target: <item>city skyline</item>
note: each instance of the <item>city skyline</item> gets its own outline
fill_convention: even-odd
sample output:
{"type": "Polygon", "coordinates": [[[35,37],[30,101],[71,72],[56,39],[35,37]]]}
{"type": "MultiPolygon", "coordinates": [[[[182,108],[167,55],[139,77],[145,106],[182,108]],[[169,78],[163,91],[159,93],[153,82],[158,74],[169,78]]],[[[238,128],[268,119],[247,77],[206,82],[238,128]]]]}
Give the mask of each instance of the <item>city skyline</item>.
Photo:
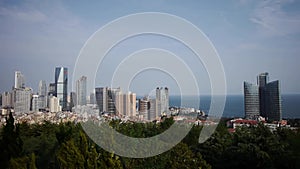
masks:
{"type": "MultiPolygon", "coordinates": [[[[188,20],[204,32],[215,46],[223,63],[226,77],[228,94],[243,94],[241,81],[252,81],[254,76],[260,72],[272,72],[273,77],[282,81],[282,93],[300,93],[300,82],[293,79],[299,79],[300,75],[292,73],[298,71],[299,54],[300,13],[298,9],[300,2],[296,1],[254,1],[240,0],[242,1],[218,2],[214,1],[206,2],[191,1],[190,3],[181,3],[177,1],[150,2],[146,1],[137,2],[133,1],[124,2],[120,1],[101,1],[93,4],[89,3],[62,1],[51,1],[51,3],[36,1],[15,1],[7,2],[3,0],[0,4],[0,22],[3,23],[0,29],[1,55],[2,60],[0,64],[2,70],[0,75],[3,80],[0,86],[1,93],[10,90],[14,79],[10,78],[17,69],[26,75],[26,83],[36,91],[39,80],[44,80],[48,83],[53,81],[53,67],[61,66],[70,68],[68,91],[74,91],[75,83],[72,87],[72,73],[80,50],[89,37],[100,28],[109,22],[123,16],[139,12],[161,12],[179,16],[188,20]]],[[[121,60],[121,56],[126,56],[134,51],[148,47],[157,47],[172,51],[183,59],[196,75],[201,94],[210,94],[209,78],[202,64],[188,58],[192,54],[183,47],[180,43],[169,38],[151,35],[132,37],[113,49],[106,60],[114,66],[121,60]]],[[[175,82],[167,75],[149,71],[137,76],[133,81],[132,88],[135,88],[138,95],[142,95],[151,92],[147,90],[157,86],[169,86],[175,94],[179,92],[175,82]],[[155,84],[140,84],[146,79],[143,75],[157,83],[155,84]],[[158,82],[158,79],[165,79],[165,82],[158,82]]],[[[113,70],[104,65],[107,75],[99,74],[96,79],[96,86],[111,86],[108,80],[113,70]]],[[[94,79],[85,74],[92,83],[94,79]]],[[[88,87],[88,93],[92,88],[88,87]]]]}

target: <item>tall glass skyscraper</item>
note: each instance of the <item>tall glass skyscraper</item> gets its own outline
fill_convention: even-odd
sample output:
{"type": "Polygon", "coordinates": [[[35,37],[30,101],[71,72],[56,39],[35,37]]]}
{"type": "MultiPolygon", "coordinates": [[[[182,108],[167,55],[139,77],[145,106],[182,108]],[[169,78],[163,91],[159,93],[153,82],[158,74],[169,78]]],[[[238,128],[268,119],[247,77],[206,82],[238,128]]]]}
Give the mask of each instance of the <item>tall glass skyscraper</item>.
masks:
{"type": "Polygon", "coordinates": [[[63,67],[56,67],[55,72],[55,96],[58,98],[60,106],[62,107],[62,110],[67,110],[67,97],[68,79],[68,69],[63,67]]]}
{"type": "Polygon", "coordinates": [[[85,76],[83,76],[79,78],[76,83],[76,87],[77,101],[76,105],[86,105],[87,103],[86,99],[87,95],[87,77],[85,76]]]}
{"type": "Polygon", "coordinates": [[[281,120],[282,118],[282,107],[281,102],[280,87],[278,79],[277,81],[275,81],[268,83],[267,84],[264,90],[265,90],[263,94],[265,95],[265,112],[267,119],[272,120],[281,120]]]}
{"type": "Polygon", "coordinates": [[[257,85],[246,82],[244,82],[244,98],[245,118],[249,119],[253,119],[257,118],[260,114],[260,110],[259,93],[259,89],[257,85]]]}
{"type": "Polygon", "coordinates": [[[282,119],[282,113],[281,98],[279,81],[278,80],[270,82],[269,81],[268,73],[266,72],[267,73],[262,73],[257,76],[257,85],[252,84],[245,82],[244,82],[245,114],[246,118],[252,118],[256,116],[258,111],[259,111],[259,115],[260,115],[271,121],[278,121],[282,119]]]}

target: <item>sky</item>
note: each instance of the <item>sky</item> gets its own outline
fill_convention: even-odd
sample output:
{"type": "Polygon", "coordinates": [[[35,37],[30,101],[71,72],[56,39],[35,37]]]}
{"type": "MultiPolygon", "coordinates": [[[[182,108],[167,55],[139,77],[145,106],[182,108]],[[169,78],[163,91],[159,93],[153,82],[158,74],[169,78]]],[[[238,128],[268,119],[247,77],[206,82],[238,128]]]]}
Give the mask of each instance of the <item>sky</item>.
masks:
{"type": "MultiPolygon", "coordinates": [[[[114,20],[127,15],[146,12],[159,12],[174,15],[189,21],[202,31],[214,46],[219,55],[224,68],[228,94],[243,94],[243,81],[256,83],[256,76],[262,72],[269,72],[271,80],[280,80],[282,94],[300,93],[300,76],[299,72],[300,56],[300,1],[294,0],[235,0],[221,1],[215,0],[207,1],[191,0],[187,1],[173,0],[155,0],[151,1],[143,0],[101,0],[97,1],[47,0],[43,1],[35,0],[0,0],[0,76],[1,80],[0,87],[0,92],[10,91],[14,83],[14,71],[20,71],[25,75],[26,86],[33,88],[36,93],[39,80],[46,80],[47,84],[54,82],[54,75],[55,67],[61,66],[69,68],[69,91],[75,90],[72,77],[75,64],[81,50],[89,38],[100,28],[114,20]]],[[[211,90],[210,80],[207,71],[201,62],[195,59],[194,53],[181,43],[169,37],[158,35],[145,34],[128,38],[115,46],[106,56],[98,68],[96,78],[88,77],[88,93],[95,86],[110,86],[113,73],[122,60],[136,51],[151,48],[157,48],[172,52],[181,58],[188,66],[193,74],[199,87],[200,94],[209,94],[211,90]]],[[[178,94],[180,90],[180,85],[175,77],[160,70],[154,69],[139,72],[131,79],[130,90],[140,95],[149,93],[158,86],[168,86],[171,94],[178,94]]]]}

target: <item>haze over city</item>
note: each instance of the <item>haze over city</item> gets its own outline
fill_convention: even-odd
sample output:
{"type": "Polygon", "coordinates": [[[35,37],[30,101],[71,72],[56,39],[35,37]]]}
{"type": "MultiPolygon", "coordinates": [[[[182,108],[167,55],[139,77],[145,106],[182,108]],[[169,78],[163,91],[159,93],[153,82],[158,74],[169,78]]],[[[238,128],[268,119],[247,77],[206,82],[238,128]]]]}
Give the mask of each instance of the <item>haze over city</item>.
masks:
{"type": "MultiPolygon", "coordinates": [[[[1,82],[0,91],[7,91],[11,89],[14,79],[14,71],[19,70],[25,75],[26,85],[32,87],[36,92],[39,80],[46,80],[47,84],[54,81],[54,67],[60,66],[69,67],[69,91],[72,91],[72,74],[77,57],[81,49],[89,37],[100,28],[111,21],[126,15],[143,12],[160,12],[167,13],[181,17],[189,21],[203,31],[215,47],[218,52],[224,67],[226,77],[228,94],[243,94],[243,81],[256,82],[255,76],[262,72],[270,72],[273,80],[281,80],[281,93],[300,93],[300,84],[298,71],[299,61],[299,44],[300,22],[299,1],[286,0],[270,1],[250,1],[246,0],[224,1],[191,1],[184,3],[176,1],[96,1],[92,3],[68,1],[0,1],[0,48],[1,54],[0,71],[1,82]]],[[[103,65],[99,68],[106,71],[98,71],[95,86],[109,86],[112,72],[123,58],[135,51],[146,48],[159,48],[171,51],[183,59],[192,70],[200,87],[200,94],[210,94],[210,88],[209,79],[205,69],[200,62],[193,59],[193,53],[179,42],[167,37],[156,35],[143,35],[130,38],[114,47],[107,56],[103,65]]],[[[169,76],[156,70],[140,73],[132,82],[131,88],[139,95],[146,94],[157,86],[168,86],[171,90],[170,94],[178,94],[178,88],[175,81],[169,76]]],[[[92,90],[90,83],[88,91],[92,90]]]]}

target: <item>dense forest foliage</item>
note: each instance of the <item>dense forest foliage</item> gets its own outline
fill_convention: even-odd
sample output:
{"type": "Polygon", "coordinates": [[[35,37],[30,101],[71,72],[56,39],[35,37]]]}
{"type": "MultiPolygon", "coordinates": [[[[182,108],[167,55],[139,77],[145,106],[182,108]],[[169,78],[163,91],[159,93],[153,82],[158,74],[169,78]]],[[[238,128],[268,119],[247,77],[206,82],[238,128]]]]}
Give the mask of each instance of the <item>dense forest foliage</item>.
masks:
{"type": "MultiPolygon", "coordinates": [[[[148,158],[137,159],[120,157],[116,155],[105,151],[93,143],[87,136],[79,124],[69,123],[54,124],[46,121],[42,124],[36,124],[32,125],[24,124],[18,124],[14,125],[14,120],[11,114],[6,123],[1,129],[0,142],[0,167],[5,168],[32,169],[39,168],[43,169],[48,168],[61,168],[65,169],[80,168],[123,168],[134,169],[143,168],[143,169],[152,168],[214,168],[300,168],[300,131],[293,131],[288,129],[280,128],[272,132],[262,124],[255,127],[242,127],[237,129],[235,133],[229,133],[224,122],[219,124],[217,130],[210,139],[201,144],[197,143],[202,126],[194,126],[188,135],[177,145],[170,150],[160,155],[148,158]]],[[[167,118],[161,123],[120,123],[120,121],[112,121],[110,124],[120,132],[129,136],[138,137],[150,137],[166,130],[174,122],[172,118],[167,118]]]]}

